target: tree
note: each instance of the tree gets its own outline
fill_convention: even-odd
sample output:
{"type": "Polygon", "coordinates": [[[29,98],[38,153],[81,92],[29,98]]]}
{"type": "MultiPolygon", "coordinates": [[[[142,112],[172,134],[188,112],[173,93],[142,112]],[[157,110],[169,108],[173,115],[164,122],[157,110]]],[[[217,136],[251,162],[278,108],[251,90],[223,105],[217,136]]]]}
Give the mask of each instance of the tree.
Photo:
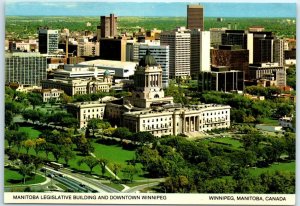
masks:
{"type": "Polygon", "coordinates": [[[63,155],[63,151],[62,149],[63,147],[53,144],[49,144],[51,147],[51,151],[57,163],[58,161],[63,155]]]}
{"type": "Polygon", "coordinates": [[[76,155],[75,154],[71,149],[72,148],[67,147],[63,149],[62,152],[62,157],[67,165],[69,165],[69,161],[73,159],[75,159],[76,155]]]}
{"type": "Polygon", "coordinates": [[[28,153],[31,148],[34,149],[35,145],[35,141],[31,139],[28,139],[23,142],[23,146],[25,147],[26,151],[27,155],[28,153]]]}
{"type": "Polygon", "coordinates": [[[286,134],[285,132],[284,139],[285,145],[285,149],[288,154],[290,159],[295,159],[296,149],[296,138],[295,133],[293,133],[287,132],[286,134]]]}
{"type": "Polygon", "coordinates": [[[31,164],[26,164],[22,163],[19,167],[19,173],[22,175],[23,179],[23,184],[27,183],[26,182],[26,176],[30,175],[34,169],[34,166],[31,164]]]}
{"type": "Polygon", "coordinates": [[[114,131],[113,135],[114,137],[119,138],[122,140],[125,139],[129,139],[132,135],[132,134],[127,127],[119,127],[114,131]]]}
{"type": "Polygon", "coordinates": [[[77,121],[79,120],[71,116],[66,116],[64,117],[63,117],[61,121],[61,125],[67,127],[72,128],[73,126],[73,128],[77,127],[77,126],[79,122],[77,121]]]}
{"type": "Polygon", "coordinates": [[[23,111],[22,115],[25,120],[31,120],[34,124],[36,121],[40,121],[44,118],[45,114],[42,112],[38,110],[30,109],[23,111]]]}
{"type": "Polygon", "coordinates": [[[233,180],[225,179],[219,179],[215,178],[217,179],[207,180],[205,182],[205,192],[208,193],[234,193],[235,186],[235,182],[233,180]]]}
{"type": "Polygon", "coordinates": [[[78,166],[79,166],[84,163],[85,164],[89,167],[90,171],[89,170],[89,174],[91,174],[94,167],[98,165],[98,161],[95,157],[89,156],[87,156],[83,158],[77,162],[78,166]]]}
{"type": "Polygon", "coordinates": [[[12,111],[8,110],[5,110],[5,127],[8,128],[13,124],[13,119],[14,115],[12,111]]]}
{"type": "Polygon", "coordinates": [[[95,132],[99,129],[106,129],[110,127],[110,124],[109,123],[104,121],[100,119],[94,118],[93,118],[89,120],[87,126],[87,130],[89,131],[91,129],[93,133],[93,137],[95,137],[95,132]]]}
{"type": "Polygon", "coordinates": [[[41,105],[43,102],[42,95],[38,93],[31,93],[33,92],[27,94],[27,98],[30,103],[33,107],[33,111],[34,110],[36,106],[41,105]]]}
{"type": "Polygon", "coordinates": [[[110,160],[108,160],[104,158],[101,158],[98,160],[101,168],[101,172],[103,177],[104,177],[106,171],[106,167],[109,161],[110,160]]]}
{"type": "Polygon", "coordinates": [[[142,144],[148,143],[152,143],[155,139],[154,135],[150,134],[152,133],[146,132],[138,132],[136,133],[135,133],[133,138],[137,141],[138,141],[142,144]]]}
{"type": "Polygon", "coordinates": [[[115,181],[117,176],[117,175],[120,170],[121,170],[122,166],[121,164],[117,163],[113,163],[111,166],[112,170],[115,175],[115,181]]]}
{"type": "Polygon", "coordinates": [[[128,178],[132,184],[134,176],[136,175],[140,172],[139,169],[138,169],[132,165],[126,165],[128,166],[124,167],[122,171],[124,175],[124,177],[128,178]]]}
{"type": "Polygon", "coordinates": [[[60,100],[63,104],[67,104],[72,102],[72,97],[71,97],[64,93],[63,92],[60,96],[60,100]]]}
{"type": "Polygon", "coordinates": [[[32,163],[34,167],[35,177],[37,173],[37,170],[43,166],[43,160],[42,159],[38,157],[34,157],[32,160],[32,163]]]}
{"type": "Polygon", "coordinates": [[[51,106],[51,107],[56,103],[56,99],[51,97],[48,102],[51,106]]]}
{"type": "Polygon", "coordinates": [[[45,150],[46,142],[47,141],[43,138],[37,138],[35,141],[35,149],[34,147],[36,154],[37,156],[39,152],[45,150]]]}

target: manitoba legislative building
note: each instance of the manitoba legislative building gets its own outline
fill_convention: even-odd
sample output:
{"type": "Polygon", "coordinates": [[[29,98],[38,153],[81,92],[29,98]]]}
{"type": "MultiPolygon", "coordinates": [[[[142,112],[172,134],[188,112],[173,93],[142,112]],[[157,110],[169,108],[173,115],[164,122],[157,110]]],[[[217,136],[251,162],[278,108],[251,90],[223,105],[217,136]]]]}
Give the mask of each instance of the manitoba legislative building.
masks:
{"type": "Polygon", "coordinates": [[[173,97],[169,97],[165,96],[162,84],[162,67],[158,64],[148,50],[146,55],[142,58],[136,68],[134,76],[134,88],[131,96],[126,97],[119,99],[110,99],[106,101],[87,102],[81,103],[74,103],[68,104],[68,112],[72,113],[79,121],[80,128],[86,128],[89,118],[104,118],[119,126],[127,127],[133,132],[137,132],[144,131],[149,132],[155,136],[172,135],[184,134],[188,136],[194,136],[199,133],[215,129],[230,128],[230,105],[205,104],[184,106],[173,102],[173,97]]]}

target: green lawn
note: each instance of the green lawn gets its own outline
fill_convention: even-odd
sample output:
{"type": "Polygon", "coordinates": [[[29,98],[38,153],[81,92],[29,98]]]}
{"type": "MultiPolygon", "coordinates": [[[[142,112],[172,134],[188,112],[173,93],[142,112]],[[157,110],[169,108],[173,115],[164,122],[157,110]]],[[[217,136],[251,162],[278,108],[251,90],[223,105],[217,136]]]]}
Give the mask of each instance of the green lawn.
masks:
{"type": "Polygon", "coordinates": [[[270,125],[274,126],[278,126],[279,124],[277,119],[263,118],[262,120],[262,124],[270,125]]]}
{"type": "MultiPolygon", "coordinates": [[[[11,185],[24,185],[23,183],[23,179],[22,175],[19,174],[17,170],[6,168],[5,167],[4,174],[4,183],[6,186],[11,185]]],[[[46,181],[46,178],[40,175],[36,175],[34,179],[34,177],[30,178],[28,177],[27,176],[25,185],[27,185],[39,183],[46,181]]]]}
{"type": "Polygon", "coordinates": [[[21,126],[20,128],[19,126],[19,131],[20,131],[24,132],[28,134],[29,138],[34,139],[38,138],[38,137],[42,132],[33,128],[34,127],[28,126],[21,126]]]}
{"type": "MultiPolygon", "coordinates": [[[[110,163],[117,163],[121,164],[122,167],[125,167],[127,165],[127,161],[130,160],[132,160],[135,156],[135,151],[124,150],[122,147],[115,145],[106,145],[97,143],[93,143],[94,148],[95,146],[95,151],[93,152],[97,158],[103,158],[108,159],[110,163]]],[[[134,176],[134,180],[145,179],[144,177],[135,175],[137,176],[134,176]]],[[[117,174],[120,178],[124,178],[122,172],[120,172],[117,174]]],[[[137,167],[141,170],[142,166],[139,162],[136,166],[137,167]]],[[[143,174],[142,172],[141,176],[143,174]]],[[[107,174],[108,176],[108,171],[107,174]]]]}
{"type": "Polygon", "coordinates": [[[271,172],[275,172],[276,170],[281,171],[294,172],[294,173],[296,172],[295,167],[295,161],[291,162],[285,163],[274,163],[270,166],[265,168],[253,168],[249,169],[250,173],[255,176],[257,176],[264,172],[268,172],[267,171],[271,172]]]}
{"type": "Polygon", "coordinates": [[[234,139],[230,137],[221,137],[219,138],[215,138],[200,140],[200,142],[209,143],[214,143],[219,144],[217,143],[222,143],[229,144],[227,145],[235,148],[240,148],[242,147],[242,143],[238,140],[234,139]]]}
{"type": "Polygon", "coordinates": [[[126,166],[127,164],[126,160],[132,160],[135,156],[135,152],[133,151],[126,150],[122,149],[122,147],[115,145],[106,145],[97,143],[93,143],[94,148],[95,146],[95,150],[93,153],[97,156],[95,157],[108,159],[111,163],[113,162],[121,164],[122,166],[126,166]]]}

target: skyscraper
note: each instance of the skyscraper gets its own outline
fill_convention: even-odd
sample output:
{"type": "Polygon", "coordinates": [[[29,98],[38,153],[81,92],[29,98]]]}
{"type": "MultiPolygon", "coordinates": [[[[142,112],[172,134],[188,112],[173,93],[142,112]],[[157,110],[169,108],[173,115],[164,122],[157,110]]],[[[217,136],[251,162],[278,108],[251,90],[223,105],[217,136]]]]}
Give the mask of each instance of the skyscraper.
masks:
{"type": "Polygon", "coordinates": [[[204,13],[203,6],[199,5],[188,5],[187,8],[187,28],[190,29],[201,29],[201,31],[204,31],[204,13]]]}
{"type": "Polygon", "coordinates": [[[253,63],[265,63],[272,62],[273,60],[273,50],[274,38],[272,32],[250,32],[253,33],[253,63]]]}
{"type": "Polygon", "coordinates": [[[47,28],[39,28],[38,34],[39,40],[39,52],[42,54],[49,54],[54,52],[58,50],[58,30],[50,30],[47,28]]]}
{"type": "Polygon", "coordinates": [[[108,37],[112,37],[117,36],[117,17],[114,16],[114,14],[110,14],[110,16],[109,17],[103,16],[100,17],[101,25],[101,37],[103,38],[108,37]]]}
{"type": "Polygon", "coordinates": [[[191,68],[191,75],[193,79],[197,79],[198,77],[199,72],[208,71],[210,71],[210,32],[208,31],[202,31],[199,29],[193,29],[191,32],[191,62],[190,60],[191,68]]]}
{"type": "Polygon", "coordinates": [[[191,76],[190,75],[190,59],[191,37],[190,30],[188,30],[184,27],[180,27],[172,31],[166,31],[161,33],[160,41],[161,45],[169,45],[169,74],[170,78],[183,77],[191,76]]]}

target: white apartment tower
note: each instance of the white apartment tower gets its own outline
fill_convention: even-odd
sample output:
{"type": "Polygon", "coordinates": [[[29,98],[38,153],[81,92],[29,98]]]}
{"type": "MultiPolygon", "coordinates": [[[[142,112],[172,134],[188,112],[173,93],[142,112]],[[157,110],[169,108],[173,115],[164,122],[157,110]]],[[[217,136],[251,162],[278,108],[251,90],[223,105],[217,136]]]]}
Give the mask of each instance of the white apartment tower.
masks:
{"type": "Polygon", "coordinates": [[[162,84],[163,88],[167,88],[168,87],[169,77],[169,46],[167,45],[162,46],[156,45],[142,45],[142,43],[139,47],[139,60],[143,58],[146,54],[147,50],[149,50],[151,55],[155,58],[156,62],[161,66],[162,70],[162,84]]]}
{"type": "Polygon", "coordinates": [[[169,63],[170,61],[169,70],[169,74],[170,78],[182,77],[186,77],[190,76],[190,55],[191,41],[191,37],[190,30],[188,30],[184,27],[180,27],[172,31],[170,31],[162,32],[160,38],[161,45],[169,45],[169,63]]]}
{"type": "Polygon", "coordinates": [[[207,72],[211,71],[210,66],[210,32],[208,31],[202,31],[199,29],[195,29],[191,30],[191,54],[190,52],[191,58],[190,62],[191,74],[192,78],[197,79],[198,77],[199,72],[207,72]]]}

